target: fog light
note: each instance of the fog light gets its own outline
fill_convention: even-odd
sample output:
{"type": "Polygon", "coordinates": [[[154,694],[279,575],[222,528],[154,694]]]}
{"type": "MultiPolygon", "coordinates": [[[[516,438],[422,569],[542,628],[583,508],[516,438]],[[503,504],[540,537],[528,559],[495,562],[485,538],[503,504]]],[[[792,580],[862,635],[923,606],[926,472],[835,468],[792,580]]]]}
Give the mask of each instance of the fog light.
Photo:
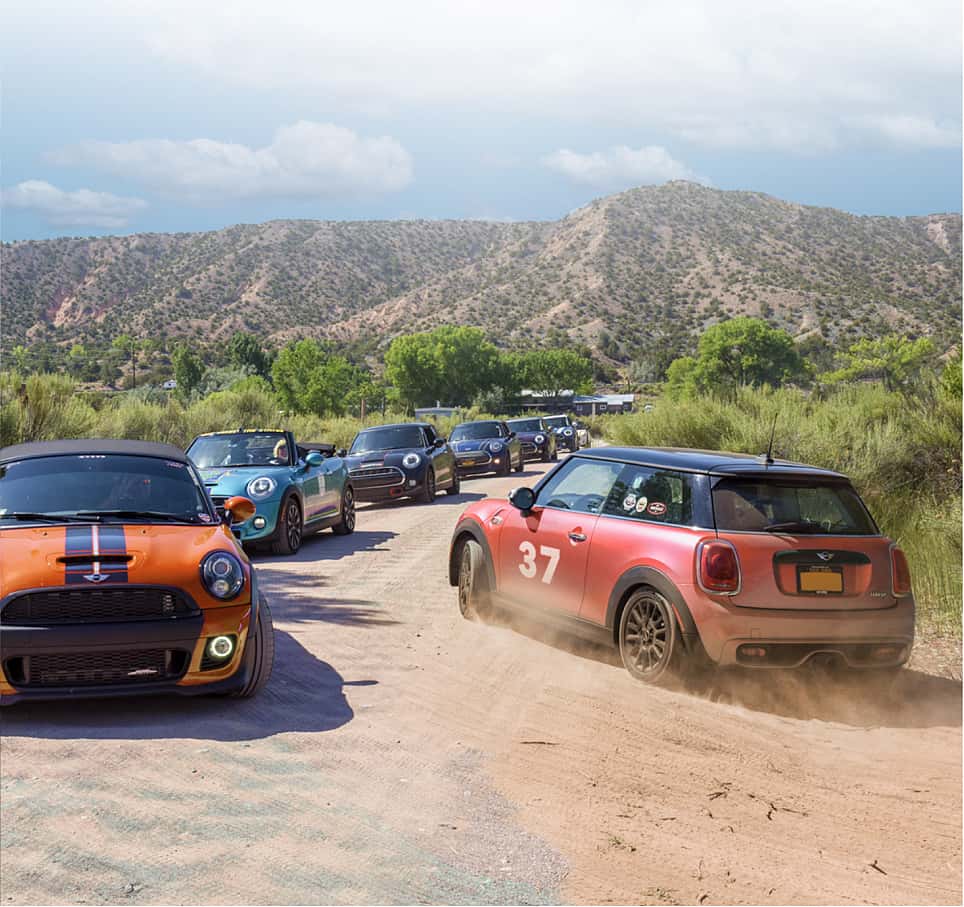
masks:
{"type": "Polygon", "coordinates": [[[501,458],[496,457],[493,462],[498,465],[499,464],[501,463],[501,458]]]}
{"type": "Polygon", "coordinates": [[[234,650],[234,641],[232,637],[228,636],[218,636],[211,639],[207,646],[208,654],[212,657],[221,660],[225,660],[231,656],[234,650]]]}
{"type": "Polygon", "coordinates": [[[417,480],[413,479],[409,479],[408,482],[408,486],[411,487],[415,487],[417,484],[417,480]]]}
{"type": "Polygon", "coordinates": [[[744,646],[740,648],[740,655],[742,656],[754,658],[765,658],[767,653],[766,647],[758,646],[744,646]]]}
{"type": "Polygon", "coordinates": [[[253,523],[254,528],[258,530],[264,529],[266,525],[266,521],[264,517],[258,516],[254,518],[253,523]]]}

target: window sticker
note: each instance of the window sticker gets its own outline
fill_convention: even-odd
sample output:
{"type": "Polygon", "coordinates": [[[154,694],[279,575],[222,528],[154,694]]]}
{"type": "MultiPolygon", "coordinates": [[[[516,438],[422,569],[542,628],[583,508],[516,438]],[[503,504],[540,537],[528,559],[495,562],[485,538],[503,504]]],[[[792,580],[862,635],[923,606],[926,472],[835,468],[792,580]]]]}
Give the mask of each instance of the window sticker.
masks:
{"type": "Polygon", "coordinates": [[[201,521],[205,523],[211,523],[212,519],[210,515],[206,513],[199,513],[198,516],[201,521]]]}
{"type": "Polygon", "coordinates": [[[667,509],[666,505],[661,502],[654,501],[648,505],[647,510],[648,513],[654,516],[661,516],[665,514],[667,509]]]}
{"type": "Polygon", "coordinates": [[[648,499],[644,496],[639,496],[635,504],[636,513],[642,513],[646,510],[648,503],[648,499]]]}
{"type": "Polygon", "coordinates": [[[624,510],[628,511],[632,511],[636,505],[637,501],[636,495],[632,494],[628,494],[623,500],[622,505],[624,510]]]}

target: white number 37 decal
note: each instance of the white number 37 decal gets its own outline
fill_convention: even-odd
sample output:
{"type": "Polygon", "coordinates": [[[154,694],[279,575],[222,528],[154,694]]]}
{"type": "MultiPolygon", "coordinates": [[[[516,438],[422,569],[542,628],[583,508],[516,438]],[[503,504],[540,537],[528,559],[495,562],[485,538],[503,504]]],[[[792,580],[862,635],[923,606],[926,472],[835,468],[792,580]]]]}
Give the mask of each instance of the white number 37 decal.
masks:
{"type": "MultiPolygon", "coordinates": [[[[537,575],[536,554],[536,548],[531,542],[525,541],[518,546],[523,558],[522,562],[518,566],[521,573],[527,579],[533,579],[537,575]]],[[[547,546],[540,546],[539,554],[549,559],[542,577],[542,582],[547,584],[551,583],[560,558],[560,550],[556,548],[547,546]]]]}

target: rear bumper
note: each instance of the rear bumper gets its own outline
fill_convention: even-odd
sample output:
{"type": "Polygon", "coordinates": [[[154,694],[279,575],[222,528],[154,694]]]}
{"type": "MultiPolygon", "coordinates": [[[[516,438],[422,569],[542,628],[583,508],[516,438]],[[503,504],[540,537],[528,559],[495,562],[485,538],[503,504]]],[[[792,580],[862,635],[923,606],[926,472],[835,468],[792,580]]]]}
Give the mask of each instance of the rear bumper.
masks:
{"type": "Polygon", "coordinates": [[[251,614],[251,604],[207,609],[196,615],[174,619],[37,626],[0,626],[0,696],[4,705],[21,700],[126,696],[168,692],[188,695],[233,690],[242,686],[247,678],[244,651],[251,614]],[[76,677],[83,672],[86,655],[92,663],[139,652],[164,653],[165,670],[154,669],[158,662],[151,660],[152,667],[139,670],[135,660],[132,674],[117,681],[98,683],[66,679],[63,683],[39,680],[31,670],[31,658],[69,660],[72,670],[63,672],[65,677],[76,677]],[[219,635],[236,635],[237,647],[225,665],[202,671],[201,664],[208,638],[219,635]],[[134,671],[143,679],[134,679],[134,671]]]}
{"type": "Polygon", "coordinates": [[[859,669],[895,666],[905,663],[910,656],[915,634],[915,606],[912,596],[897,600],[892,607],[871,610],[837,611],[746,609],[734,606],[724,597],[711,597],[694,585],[680,589],[689,607],[707,655],[718,664],[786,668],[799,666],[815,654],[828,653],[843,660],[850,667],[859,669]],[[766,650],[764,655],[746,656],[744,646],[766,650]]]}

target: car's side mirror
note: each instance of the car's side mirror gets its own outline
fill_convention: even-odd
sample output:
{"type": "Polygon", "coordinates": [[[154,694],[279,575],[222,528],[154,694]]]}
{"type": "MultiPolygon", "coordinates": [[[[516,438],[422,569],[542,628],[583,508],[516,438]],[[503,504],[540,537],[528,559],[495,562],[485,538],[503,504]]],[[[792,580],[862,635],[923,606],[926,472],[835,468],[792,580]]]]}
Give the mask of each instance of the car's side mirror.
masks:
{"type": "Polygon", "coordinates": [[[340,458],[345,458],[348,454],[347,449],[342,448],[337,450],[335,455],[340,458]]]}
{"type": "Polygon", "coordinates": [[[440,449],[445,446],[446,442],[446,438],[441,437],[436,439],[434,443],[434,447],[440,449]]]}
{"type": "Polygon", "coordinates": [[[241,496],[234,496],[227,499],[223,506],[226,517],[226,522],[230,525],[234,523],[242,523],[254,516],[256,509],[256,505],[248,498],[241,496]]]}
{"type": "Polygon", "coordinates": [[[509,493],[508,498],[510,504],[520,510],[523,515],[528,515],[531,511],[535,504],[536,498],[535,492],[530,487],[521,487],[513,490],[509,493]]]}
{"type": "Polygon", "coordinates": [[[510,431],[508,435],[509,440],[510,439],[515,438],[518,434],[514,431],[510,431]]]}
{"type": "Polygon", "coordinates": [[[311,451],[306,455],[305,460],[306,464],[311,467],[317,467],[323,465],[324,461],[324,457],[319,451],[311,451]]]}

